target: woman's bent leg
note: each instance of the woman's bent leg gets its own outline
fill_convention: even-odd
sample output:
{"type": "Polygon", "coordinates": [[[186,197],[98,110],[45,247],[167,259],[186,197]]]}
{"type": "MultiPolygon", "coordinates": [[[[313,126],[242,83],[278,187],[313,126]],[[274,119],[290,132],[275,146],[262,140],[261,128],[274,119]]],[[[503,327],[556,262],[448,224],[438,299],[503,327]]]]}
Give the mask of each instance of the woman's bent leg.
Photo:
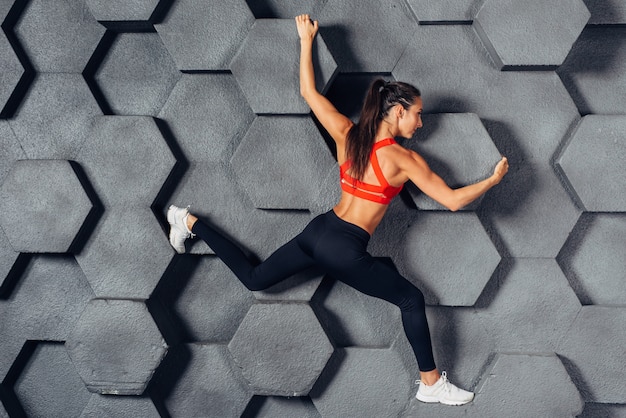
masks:
{"type": "Polygon", "coordinates": [[[425,301],[422,292],[392,268],[368,255],[369,260],[364,260],[361,268],[352,269],[353,272],[335,273],[336,278],[365,294],[382,299],[394,304],[400,308],[403,326],[406,336],[414,352],[420,371],[426,372],[436,370],[430,333],[425,310],[425,301]]]}
{"type": "Polygon", "coordinates": [[[259,264],[252,262],[238,246],[212,227],[198,219],[194,224],[191,231],[207,243],[215,253],[229,268],[249,290],[253,291],[266,289],[296,273],[313,265],[313,259],[303,252],[297,242],[297,237],[293,239],[278,249],[266,260],[259,264]]]}

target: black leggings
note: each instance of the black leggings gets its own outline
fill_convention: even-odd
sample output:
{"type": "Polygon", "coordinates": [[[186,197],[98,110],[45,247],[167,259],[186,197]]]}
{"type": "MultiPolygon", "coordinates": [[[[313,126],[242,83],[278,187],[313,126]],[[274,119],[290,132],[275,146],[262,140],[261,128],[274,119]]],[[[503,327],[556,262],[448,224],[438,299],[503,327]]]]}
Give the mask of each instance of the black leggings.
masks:
{"type": "Polygon", "coordinates": [[[370,237],[367,231],[340,218],[332,210],[313,219],[300,234],[274,252],[268,259],[257,265],[251,262],[240,248],[207,224],[199,220],[193,225],[192,232],[205,241],[222,261],[227,265],[247,288],[253,291],[266,289],[298,272],[313,266],[318,266],[333,277],[365,294],[385,300],[399,307],[401,311],[404,330],[416,356],[420,371],[430,371],[436,368],[433,356],[431,340],[425,312],[425,302],[422,292],[398,273],[395,269],[372,257],[366,250],[370,237]]]}

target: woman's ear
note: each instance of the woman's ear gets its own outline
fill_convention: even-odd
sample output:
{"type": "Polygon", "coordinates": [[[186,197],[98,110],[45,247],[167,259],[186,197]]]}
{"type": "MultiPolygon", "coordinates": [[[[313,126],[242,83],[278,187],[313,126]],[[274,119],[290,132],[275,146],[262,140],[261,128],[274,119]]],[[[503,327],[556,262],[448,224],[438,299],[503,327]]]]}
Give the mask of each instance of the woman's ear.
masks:
{"type": "Polygon", "coordinates": [[[398,119],[401,119],[404,115],[405,111],[404,107],[400,104],[396,104],[394,107],[394,113],[398,119]]]}

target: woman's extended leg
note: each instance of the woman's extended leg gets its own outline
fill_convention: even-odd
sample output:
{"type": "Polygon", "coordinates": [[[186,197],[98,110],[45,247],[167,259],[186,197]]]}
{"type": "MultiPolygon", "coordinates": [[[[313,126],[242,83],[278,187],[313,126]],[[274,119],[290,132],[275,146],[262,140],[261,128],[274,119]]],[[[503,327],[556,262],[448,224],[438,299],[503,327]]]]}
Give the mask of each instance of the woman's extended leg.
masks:
{"type": "Polygon", "coordinates": [[[196,235],[206,242],[216,254],[230,269],[248,289],[253,291],[266,289],[298,272],[306,269],[314,264],[314,260],[302,251],[295,238],[281,247],[262,263],[253,263],[238,246],[215,229],[188,212],[187,208],[179,208],[172,206],[168,211],[168,221],[171,225],[170,240],[175,249],[180,253],[184,252],[184,241],[188,236],[196,235]]]}

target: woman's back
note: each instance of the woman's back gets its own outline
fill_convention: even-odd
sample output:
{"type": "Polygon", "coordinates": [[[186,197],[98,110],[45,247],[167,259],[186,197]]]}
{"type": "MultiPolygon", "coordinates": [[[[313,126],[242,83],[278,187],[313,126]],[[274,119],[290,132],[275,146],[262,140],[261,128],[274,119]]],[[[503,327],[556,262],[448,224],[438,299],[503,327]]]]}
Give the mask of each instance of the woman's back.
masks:
{"type": "Polygon", "coordinates": [[[391,199],[399,193],[406,179],[401,174],[398,166],[395,162],[398,156],[404,149],[391,138],[385,138],[375,143],[370,162],[361,180],[352,178],[350,171],[350,162],[345,155],[345,150],[338,149],[338,160],[342,174],[340,179],[342,190],[342,194],[339,202],[334,208],[335,213],[341,218],[357,225],[366,230],[371,235],[381,220],[391,199]]]}

